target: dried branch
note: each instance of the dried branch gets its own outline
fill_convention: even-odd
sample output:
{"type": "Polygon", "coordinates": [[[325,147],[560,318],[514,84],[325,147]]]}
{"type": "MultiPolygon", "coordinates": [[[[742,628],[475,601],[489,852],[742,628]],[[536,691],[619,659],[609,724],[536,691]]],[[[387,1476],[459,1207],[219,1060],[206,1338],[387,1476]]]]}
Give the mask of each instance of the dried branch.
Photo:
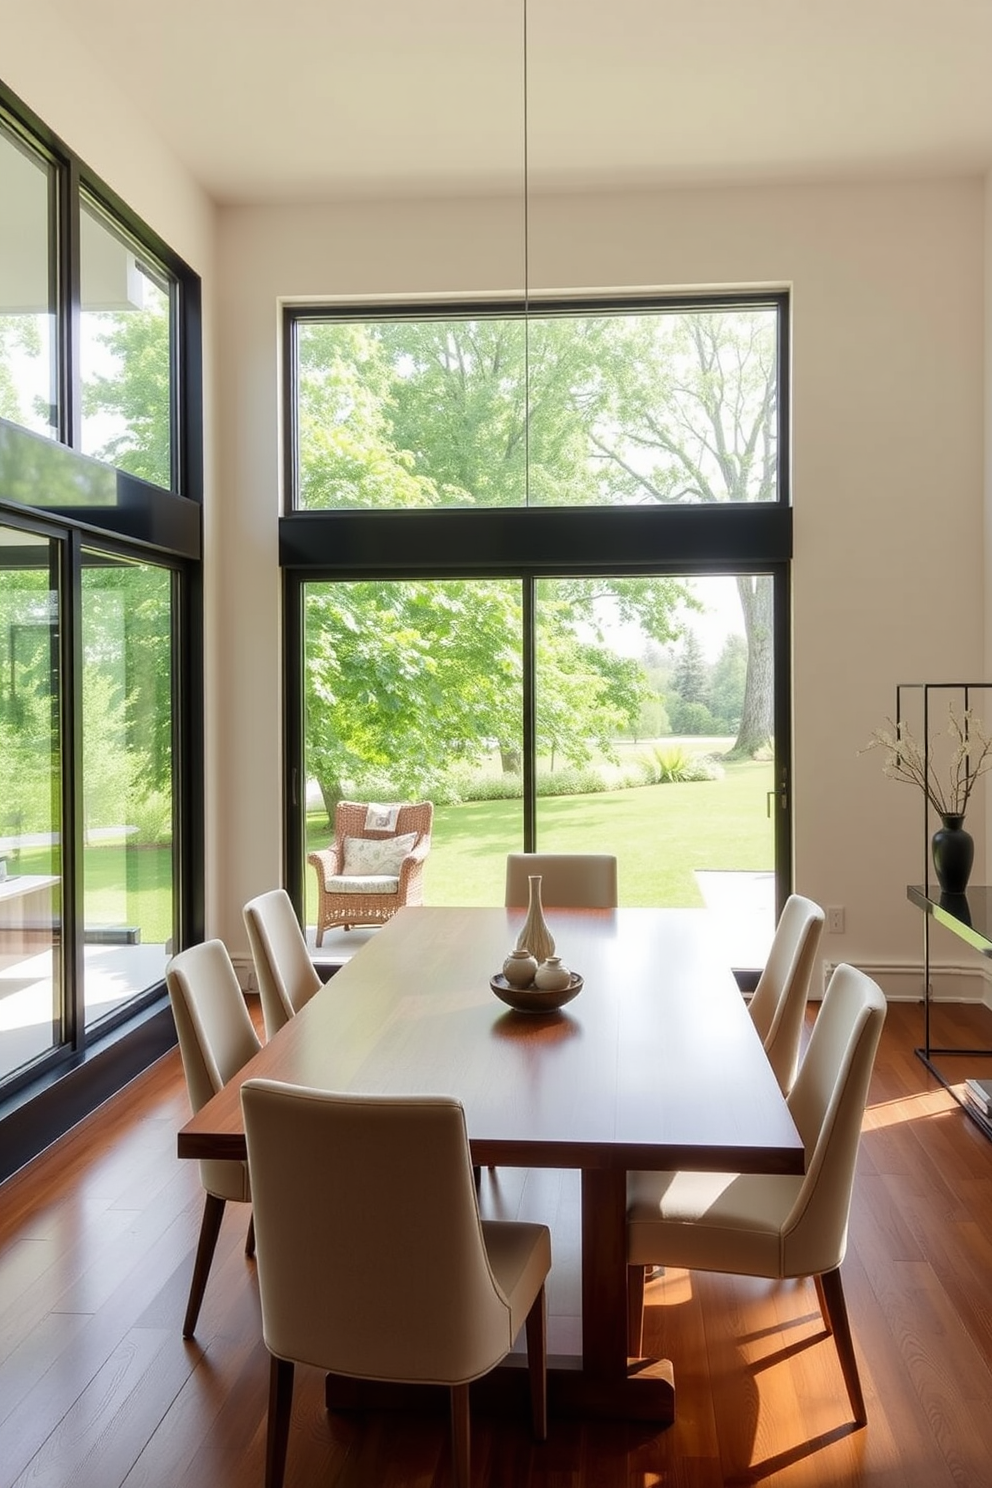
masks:
{"type": "Polygon", "coordinates": [[[950,704],[947,732],[951,740],[951,752],[944,779],[936,771],[933,750],[925,751],[903,720],[896,724],[890,719],[886,720],[887,728],[874,731],[861,754],[880,747],[887,752],[882,771],[890,778],[907,782],[922,790],[939,816],[964,816],[973,790],[978,780],[992,768],[992,740],[982,719],[970,709],[959,712],[950,704]]]}

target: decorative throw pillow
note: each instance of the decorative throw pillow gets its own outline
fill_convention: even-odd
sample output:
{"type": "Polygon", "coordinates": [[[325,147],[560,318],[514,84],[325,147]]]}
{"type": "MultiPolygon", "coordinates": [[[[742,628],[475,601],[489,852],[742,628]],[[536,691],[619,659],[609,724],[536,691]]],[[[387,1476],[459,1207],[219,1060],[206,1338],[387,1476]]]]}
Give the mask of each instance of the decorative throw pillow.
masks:
{"type": "Polygon", "coordinates": [[[375,876],[381,875],[398,876],[403,860],[412,849],[416,841],[417,833],[411,833],[380,840],[349,837],[344,838],[344,859],[342,872],[345,877],[375,876]]]}

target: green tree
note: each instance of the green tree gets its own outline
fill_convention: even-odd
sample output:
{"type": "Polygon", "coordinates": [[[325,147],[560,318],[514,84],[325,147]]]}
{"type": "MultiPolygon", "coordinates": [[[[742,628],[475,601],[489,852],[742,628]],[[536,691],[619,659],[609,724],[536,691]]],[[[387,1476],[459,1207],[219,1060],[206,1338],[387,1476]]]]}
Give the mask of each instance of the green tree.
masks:
{"type": "Polygon", "coordinates": [[[732,730],[738,727],[743,707],[747,670],[747,643],[744,637],[738,634],[731,634],[726,637],[724,645],[710,672],[709,703],[714,716],[732,730]]]}
{"type": "Polygon", "coordinates": [[[672,690],[684,703],[697,703],[705,701],[708,691],[708,670],[701,643],[694,630],[688,628],[682,637],[680,650],[676,659],[671,681],[672,690]]]}
{"type": "Polygon", "coordinates": [[[133,474],[166,488],[172,484],[171,421],[170,298],[147,280],[147,305],[141,310],[89,312],[87,318],[99,327],[94,337],[113,361],[113,371],[89,375],[83,386],[84,417],[108,419],[113,430],[95,453],[101,458],[133,474]]]}
{"type": "MultiPolygon", "coordinates": [[[[637,502],[717,504],[773,500],[778,477],[777,410],[777,362],[774,320],[765,310],[741,311],[630,317],[617,324],[618,353],[611,366],[612,403],[591,432],[594,445],[608,466],[616,499],[637,502]]],[[[769,575],[741,575],[737,582],[747,642],[748,667],[739,730],[731,754],[749,758],[767,746],[772,734],[773,665],[772,582],[769,575]]]]}

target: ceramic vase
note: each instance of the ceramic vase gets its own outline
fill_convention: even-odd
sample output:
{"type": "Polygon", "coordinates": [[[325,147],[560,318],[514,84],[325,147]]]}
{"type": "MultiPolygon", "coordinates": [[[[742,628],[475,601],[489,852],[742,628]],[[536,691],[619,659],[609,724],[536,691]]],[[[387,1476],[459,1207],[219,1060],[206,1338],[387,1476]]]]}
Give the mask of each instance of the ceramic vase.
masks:
{"type": "Polygon", "coordinates": [[[939,885],[945,893],[963,893],[967,885],[974,858],[974,842],[972,836],[963,826],[963,815],[942,815],[942,827],[933,834],[931,845],[934,868],[939,885]]]}
{"type": "Polygon", "coordinates": [[[542,879],[540,875],[530,875],[529,880],[529,905],[526,919],[517,941],[517,949],[527,949],[534,957],[539,965],[555,952],[555,941],[545,921],[541,897],[541,889],[542,879]]]}
{"type": "Polygon", "coordinates": [[[518,948],[509,954],[503,964],[503,975],[508,985],[521,989],[530,987],[534,982],[538,967],[537,959],[525,949],[518,948]]]}
{"type": "Polygon", "coordinates": [[[536,987],[542,990],[563,990],[570,986],[571,980],[571,974],[568,968],[563,965],[559,956],[552,955],[539,965],[534,980],[536,987]]]}

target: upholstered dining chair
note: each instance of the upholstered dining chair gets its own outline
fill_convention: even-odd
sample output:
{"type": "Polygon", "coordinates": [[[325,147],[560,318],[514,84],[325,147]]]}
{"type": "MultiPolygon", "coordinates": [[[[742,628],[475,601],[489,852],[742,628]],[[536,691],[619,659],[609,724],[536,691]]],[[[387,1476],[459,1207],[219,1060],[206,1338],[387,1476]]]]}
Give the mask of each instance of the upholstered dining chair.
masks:
{"type": "Polygon", "coordinates": [[[243,913],[255,969],[267,1038],[271,1038],[322,986],[291,900],[282,887],[255,897],[244,906],[243,913]]]}
{"type": "Polygon", "coordinates": [[[788,1094],[796,1077],[801,1037],[811,976],[824,923],[824,910],[810,899],[794,894],[787,899],[777,926],[767,961],[748,1005],[750,1013],[783,1094],[788,1094]]]}
{"type": "Polygon", "coordinates": [[[367,803],[343,801],[336,805],[334,840],[328,848],[309,853],[308,862],[315,871],[318,891],[316,944],[321,947],[326,929],[340,924],[346,931],[355,925],[382,925],[402,906],[423,904],[423,867],[431,845],[433,806],[432,802],[406,803],[381,807],[367,803]]]}
{"type": "Polygon", "coordinates": [[[781,1279],[812,1277],[827,1330],[833,1336],[856,1425],[866,1424],[866,1413],[840,1274],[846,1247],[849,1214],[862,1121],[872,1069],[885,1015],[885,1000],[878,986],[858,969],[842,964],[834,969],[788,1104],[806,1150],[806,1173],[800,1176],[686,1172],[635,1172],[628,1175],[627,1251],[628,1259],[628,1335],[631,1354],[641,1353],[645,1267],[658,1265],[781,1279]]]}
{"type": "MultiPolygon", "coordinates": [[[[226,947],[220,940],[211,940],[175,955],[166,968],[166,980],[176,1026],[188,1092],[194,1114],[236,1074],[261,1047],[226,947]]],[[[247,1165],[243,1161],[213,1159],[200,1161],[200,1177],[206,1196],[182,1336],[193,1336],[227,1200],[250,1202],[251,1197],[247,1165]]],[[[246,1255],[254,1255],[254,1226],[249,1220],[246,1255]]]]}
{"type": "Polygon", "coordinates": [[[616,908],[618,903],[617,860],[614,855],[601,854],[537,853],[509,853],[506,862],[505,903],[507,907],[527,907],[530,875],[540,875],[542,879],[541,893],[543,907],[602,908],[616,908]]]}
{"type": "Polygon", "coordinates": [[[284,1474],[296,1362],[367,1380],[449,1385],[455,1485],[468,1488],[470,1457],[469,1382],[488,1372],[507,1355],[522,1324],[526,1327],[533,1426],[538,1438],[546,1436],[546,1350],[544,1282],[551,1265],[550,1234],[543,1224],[480,1221],[462,1105],[444,1096],[353,1096],[251,1079],[241,1089],[258,1240],[258,1276],[264,1341],[271,1355],[266,1488],[280,1488],[284,1474]]]}

